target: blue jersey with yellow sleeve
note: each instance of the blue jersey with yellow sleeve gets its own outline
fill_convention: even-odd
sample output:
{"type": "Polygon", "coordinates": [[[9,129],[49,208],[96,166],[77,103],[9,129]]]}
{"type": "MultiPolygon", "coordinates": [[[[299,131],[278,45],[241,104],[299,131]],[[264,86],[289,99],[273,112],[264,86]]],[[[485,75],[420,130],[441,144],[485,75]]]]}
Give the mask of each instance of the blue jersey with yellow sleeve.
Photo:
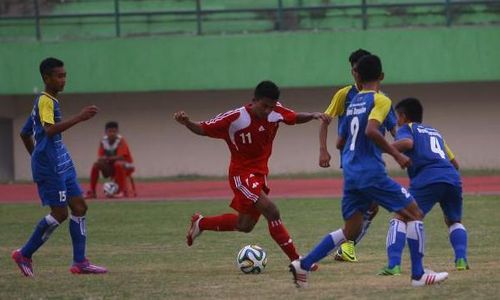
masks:
{"type": "MultiPolygon", "coordinates": [[[[346,116],[346,110],[349,106],[352,100],[359,92],[356,85],[349,85],[338,90],[334,95],[331,102],[327,108],[324,113],[331,117],[338,117],[338,131],[340,136],[340,129],[344,120],[346,116]]],[[[396,126],[397,118],[392,106],[388,116],[384,122],[384,128],[388,130],[392,130],[396,126]]]]}
{"type": "Polygon", "coordinates": [[[345,113],[346,109],[349,105],[353,98],[357,95],[359,91],[355,85],[351,85],[344,87],[337,91],[334,95],[332,99],[330,104],[324,112],[331,117],[338,117],[338,129],[340,130],[341,125],[345,117],[345,113]]]}
{"type": "Polygon", "coordinates": [[[450,162],[455,156],[445,142],[442,136],[437,130],[432,127],[418,123],[410,123],[402,126],[397,130],[396,140],[409,139],[413,141],[413,148],[405,153],[413,162],[407,170],[410,180],[410,189],[417,189],[430,184],[437,183],[446,183],[454,185],[461,185],[459,173],[450,162]]]}
{"type": "MultiPolygon", "coordinates": [[[[371,186],[386,178],[387,176],[381,150],[373,141],[366,136],[365,131],[369,120],[373,119],[383,124],[387,117],[391,109],[391,100],[383,94],[372,91],[362,91],[353,98],[346,112],[346,118],[340,129],[342,136],[346,137],[346,143],[342,152],[342,157],[344,176],[344,189],[359,189],[371,186]]],[[[385,130],[381,124],[380,130],[382,134],[385,130]]]]}
{"type": "Polygon", "coordinates": [[[56,176],[61,176],[70,171],[74,171],[74,167],[73,162],[67,149],[63,142],[61,133],[57,133],[51,137],[47,136],[44,127],[45,124],[56,124],[62,120],[60,108],[58,100],[46,93],[43,93],[35,99],[33,109],[30,117],[23,126],[22,133],[34,135],[35,141],[35,148],[32,154],[32,167],[33,177],[35,181],[39,181],[56,176]]]}

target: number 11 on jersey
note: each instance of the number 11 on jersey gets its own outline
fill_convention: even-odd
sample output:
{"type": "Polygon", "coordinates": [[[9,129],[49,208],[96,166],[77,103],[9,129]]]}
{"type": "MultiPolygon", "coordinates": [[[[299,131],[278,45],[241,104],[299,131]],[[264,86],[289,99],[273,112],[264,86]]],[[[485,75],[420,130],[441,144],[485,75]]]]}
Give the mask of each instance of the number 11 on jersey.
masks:
{"type": "Polygon", "coordinates": [[[246,133],[241,133],[240,136],[242,139],[242,143],[245,144],[252,144],[252,141],[251,134],[249,131],[248,133],[244,134],[246,133]]]}

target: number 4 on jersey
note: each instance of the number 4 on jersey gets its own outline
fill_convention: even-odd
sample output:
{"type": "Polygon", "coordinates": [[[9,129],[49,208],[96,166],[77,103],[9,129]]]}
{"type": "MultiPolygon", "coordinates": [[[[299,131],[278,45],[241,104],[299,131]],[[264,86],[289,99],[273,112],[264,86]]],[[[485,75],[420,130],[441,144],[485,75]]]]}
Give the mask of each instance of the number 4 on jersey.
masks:
{"type": "Polygon", "coordinates": [[[445,154],[439,143],[439,140],[434,136],[430,136],[430,144],[431,150],[432,152],[437,154],[440,155],[441,158],[444,159],[446,158],[445,154]]]}

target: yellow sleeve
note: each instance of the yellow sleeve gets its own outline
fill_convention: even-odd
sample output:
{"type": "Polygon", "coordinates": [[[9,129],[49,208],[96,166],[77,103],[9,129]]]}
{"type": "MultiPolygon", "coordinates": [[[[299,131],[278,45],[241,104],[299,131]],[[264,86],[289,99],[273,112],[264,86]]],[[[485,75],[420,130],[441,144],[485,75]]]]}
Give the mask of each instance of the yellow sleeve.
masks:
{"type": "Polygon", "coordinates": [[[42,95],[39,100],[38,105],[38,107],[40,118],[42,125],[49,124],[55,124],[54,117],[54,105],[53,100],[48,97],[44,95],[42,95]]]}
{"type": "Polygon", "coordinates": [[[455,160],[455,156],[451,149],[446,143],[447,142],[444,142],[445,150],[450,161],[452,161],[454,158],[455,160]]]}
{"type": "Polygon", "coordinates": [[[353,86],[347,86],[337,91],[333,97],[330,104],[326,110],[325,109],[325,114],[329,115],[331,117],[339,116],[344,114],[345,110],[345,103],[347,95],[352,87],[353,86]]]}
{"type": "Polygon", "coordinates": [[[368,118],[370,121],[371,119],[376,120],[381,123],[383,123],[385,119],[391,108],[391,101],[389,98],[382,94],[378,93],[374,94],[374,106],[371,111],[368,118]]]}

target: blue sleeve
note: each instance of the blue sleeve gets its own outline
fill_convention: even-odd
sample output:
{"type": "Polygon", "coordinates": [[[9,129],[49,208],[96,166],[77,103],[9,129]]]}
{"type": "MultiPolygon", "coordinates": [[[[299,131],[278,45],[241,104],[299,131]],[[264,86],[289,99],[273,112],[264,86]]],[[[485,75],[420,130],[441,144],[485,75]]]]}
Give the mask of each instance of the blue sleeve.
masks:
{"type": "Polygon", "coordinates": [[[25,122],[21,130],[21,134],[26,135],[33,135],[33,122],[31,116],[32,115],[30,115],[25,122]]]}
{"type": "Polygon", "coordinates": [[[397,119],[396,114],[392,106],[391,107],[391,108],[383,124],[385,128],[389,131],[390,131],[395,127],[397,123],[397,119]]]}
{"type": "Polygon", "coordinates": [[[405,126],[400,127],[396,134],[395,140],[408,139],[414,140],[413,139],[412,130],[410,126],[407,124],[403,125],[405,126]]]}

